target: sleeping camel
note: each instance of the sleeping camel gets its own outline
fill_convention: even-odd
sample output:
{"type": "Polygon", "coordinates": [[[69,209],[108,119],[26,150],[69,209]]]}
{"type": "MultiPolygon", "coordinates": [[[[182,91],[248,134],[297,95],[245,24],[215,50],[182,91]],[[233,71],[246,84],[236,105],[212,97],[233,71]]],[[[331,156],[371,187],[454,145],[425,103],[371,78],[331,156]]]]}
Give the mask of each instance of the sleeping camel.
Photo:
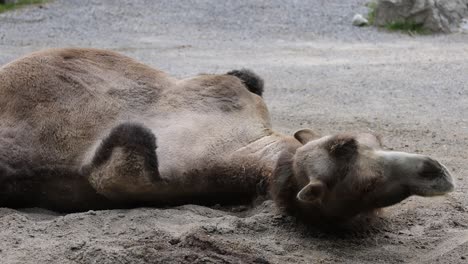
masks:
{"type": "Polygon", "coordinates": [[[64,212],[70,212],[97,209],[171,205],[187,203],[209,204],[224,203],[245,203],[266,193],[283,209],[305,219],[322,219],[345,220],[360,214],[397,203],[412,195],[433,196],[444,194],[454,189],[452,177],[444,165],[426,156],[401,152],[382,150],[380,139],[372,134],[342,134],[319,136],[309,129],[298,130],[292,137],[272,131],[268,110],[262,97],[263,80],[249,70],[237,70],[218,75],[200,75],[185,79],[177,79],[125,56],[106,50],[72,48],[68,49],[51,49],[30,54],[0,68],[0,206],[14,207],[41,207],[64,212]]]}

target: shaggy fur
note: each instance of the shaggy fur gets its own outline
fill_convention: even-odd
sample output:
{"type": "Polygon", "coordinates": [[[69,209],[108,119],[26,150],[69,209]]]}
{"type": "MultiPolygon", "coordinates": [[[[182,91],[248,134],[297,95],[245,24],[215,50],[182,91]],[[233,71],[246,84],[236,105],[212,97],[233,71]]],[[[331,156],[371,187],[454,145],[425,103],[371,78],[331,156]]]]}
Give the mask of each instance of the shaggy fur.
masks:
{"type": "Polygon", "coordinates": [[[112,129],[110,133],[102,142],[97,150],[92,162],[93,167],[99,167],[110,158],[113,150],[117,147],[122,147],[128,152],[135,152],[144,157],[145,162],[145,166],[148,171],[155,172],[151,174],[154,175],[156,180],[160,179],[158,171],[158,160],[156,154],[156,139],[153,133],[147,128],[140,124],[132,123],[123,123],[112,129]]]}
{"type": "Polygon", "coordinates": [[[347,160],[350,159],[357,154],[358,148],[358,143],[354,137],[350,135],[339,135],[334,137],[328,142],[327,143],[325,147],[330,154],[334,157],[347,160]]]}
{"type": "Polygon", "coordinates": [[[254,93],[260,96],[262,96],[264,89],[264,82],[262,78],[261,78],[256,74],[252,71],[247,69],[243,69],[239,70],[234,70],[227,73],[228,75],[232,75],[237,77],[242,80],[250,92],[254,93]]]}

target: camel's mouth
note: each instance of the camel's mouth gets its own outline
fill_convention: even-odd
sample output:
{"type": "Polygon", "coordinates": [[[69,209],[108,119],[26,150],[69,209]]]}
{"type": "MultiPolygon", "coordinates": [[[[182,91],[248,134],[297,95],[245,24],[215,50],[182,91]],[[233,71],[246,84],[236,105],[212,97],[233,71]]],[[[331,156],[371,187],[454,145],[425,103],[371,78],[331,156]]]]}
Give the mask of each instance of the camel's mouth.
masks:
{"type": "Polygon", "coordinates": [[[453,177],[445,166],[446,165],[440,164],[442,168],[442,176],[441,176],[443,183],[441,183],[439,188],[441,189],[443,189],[438,192],[435,192],[439,195],[444,195],[453,191],[454,191],[455,187],[456,187],[455,178],[453,177]]]}
{"type": "Polygon", "coordinates": [[[415,194],[421,196],[427,197],[442,196],[447,194],[455,190],[456,186],[455,180],[448,170],[444,165],[439,163],[440,169],[437,176],[429,184],[428,188],[420,188],[415,190],[415,194]]]}

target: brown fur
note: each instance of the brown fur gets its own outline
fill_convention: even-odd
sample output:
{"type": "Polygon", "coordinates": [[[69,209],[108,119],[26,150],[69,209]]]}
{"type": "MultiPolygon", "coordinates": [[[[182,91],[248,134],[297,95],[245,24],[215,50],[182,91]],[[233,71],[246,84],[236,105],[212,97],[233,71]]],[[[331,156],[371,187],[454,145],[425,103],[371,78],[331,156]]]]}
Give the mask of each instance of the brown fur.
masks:
{"type": "MultiPolygon", "coordinates": [[[[310,130],[300,130],[292,137],[276,133],[272,130],[268,110],[262,98],[263,81],[251,71],[243,70],[220,75],[201,75],[186,79],[179,80],[115,52],[92,49],[52,49],[33,53],[0,68],[0,205],[13,207],[38,206],[64,211],[151,205],[194,203],[210,204],[247,202],[269,191],[281,207],[309,218],[315,216],[345,219],[361,212],[399,201],[409,195],[400,190],[386,189],[384,193],[392,194],[388,199],[379,194],[379,188],[391,187],[393,182],[382,176],[384,172],[393,171],[381,166],[382,162],[375,151],[381,144],[373,135],[341,135],[321,138],[310,130]]],[[[432,168],[431,162],[423,170],[437,177],[443,166],[432,168]]]]}

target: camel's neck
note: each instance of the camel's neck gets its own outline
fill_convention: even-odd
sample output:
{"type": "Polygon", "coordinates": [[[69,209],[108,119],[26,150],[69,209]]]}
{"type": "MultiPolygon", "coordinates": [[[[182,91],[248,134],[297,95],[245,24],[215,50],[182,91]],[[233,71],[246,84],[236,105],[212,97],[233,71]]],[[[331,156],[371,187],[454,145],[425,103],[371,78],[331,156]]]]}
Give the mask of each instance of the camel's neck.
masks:
{"type": "Polygon", "coordinates": [[[242,148],[235,153],[236,157],[242,159],[244,164],[247,164],[258,169],[261,169],[263,177],[270,177],[275,167],[277,162],[280,157],[281,153],[285,152],[295,153],[296,149],[303,145],[293,137],[284,135],[278,133],[274,133],[259,139],[242,148]]]}

